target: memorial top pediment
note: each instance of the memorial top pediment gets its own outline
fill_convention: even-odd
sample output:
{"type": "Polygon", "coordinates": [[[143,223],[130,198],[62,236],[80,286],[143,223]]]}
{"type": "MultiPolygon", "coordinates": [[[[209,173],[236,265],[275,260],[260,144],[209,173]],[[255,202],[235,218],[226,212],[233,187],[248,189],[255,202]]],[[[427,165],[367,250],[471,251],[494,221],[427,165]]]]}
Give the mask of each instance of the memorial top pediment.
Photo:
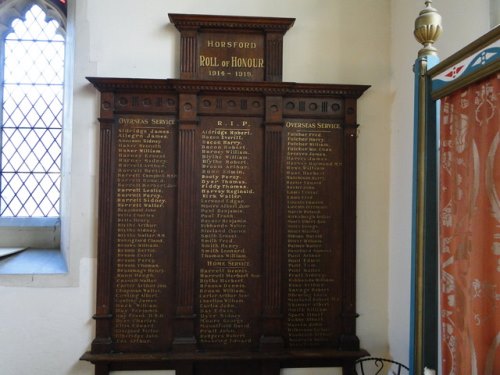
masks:
{"type": "Polygon", "coordinates": [[[282,81],[283,42],[283,37],[286,32],[293,24],[296,19],[290,18],[224,16],[169,14],[170,20],[181,33],[180,56],[180,79],[201,79],[231,81],[282,81]]]}

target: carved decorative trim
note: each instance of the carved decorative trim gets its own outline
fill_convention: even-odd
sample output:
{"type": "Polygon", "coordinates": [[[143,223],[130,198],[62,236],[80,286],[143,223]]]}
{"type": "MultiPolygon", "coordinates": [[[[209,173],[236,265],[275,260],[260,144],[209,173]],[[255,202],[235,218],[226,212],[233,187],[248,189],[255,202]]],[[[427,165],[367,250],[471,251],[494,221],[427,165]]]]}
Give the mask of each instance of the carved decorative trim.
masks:
{"type": "Polygon", "coordinates": [[[170,21],[179,29],[215,28],[236,29],[274,30],[280,30],[285,31],[292,27],[296,19],[294,18],[253,17],[233,16],[217,16],[176,14],[170,13],[169,16],[170,21]]]}
{"type": "Polygon", "coordinates": [[[142,94],[130,94],[116,95],[114,102],[114,109],[117,111],[131,111],[129,110],[139,111],[143,110],[148,111],[154,111],[175,112],[177,108],[177,98],[175,94],[165,95],[149,95],[140,93],[142,94]]]}
{"type": "Polygon", "coordinates": [[[118,92],[122,91],[159,90],[166,92],[171,91],[176,91],[180,93],[192,93],[216,91],[219,92],[236,92],[283,96],[303,95],[308,96],[321,96],[336,95],[344,97],[357,98],[371,86],[365,85],[312,84],[307,84],[275,82],[242,82],[185,80],[169,79],[165,80],[149,79],[134,79],[106,78],[86,77],[100,92],[107,91],[118,92]]]}
{"type": "Polygon", "coordinates": [[[229,96],[221,98],[211,95],[200,95],[198,103],[198,114],[233,114],[237,115],[260,114],[264,112],[264,101],[261,97],[237,96],[229,96]]]}

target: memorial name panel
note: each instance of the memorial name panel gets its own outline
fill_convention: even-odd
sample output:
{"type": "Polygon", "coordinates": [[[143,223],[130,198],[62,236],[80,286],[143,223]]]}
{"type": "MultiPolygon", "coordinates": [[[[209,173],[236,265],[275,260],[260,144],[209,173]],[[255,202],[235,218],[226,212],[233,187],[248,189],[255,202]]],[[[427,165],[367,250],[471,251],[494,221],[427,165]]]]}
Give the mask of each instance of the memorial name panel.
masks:
{"type": "Polygon", "coordinates": [[[303,347],[334,346],[338,335],[341,296],[340,262],[342,249],[342,176],[343,130],[339,123],[316,120],[295,120],[285,120],[285,135],[286,163],[285,167],[288,287],[287,293],[286,336],[290,347],[303,347]]]}
{"type": "Polygon", "coordinates": [[[117,134],[116,161],[116,240],[114,262],[115,271],[114,298],[113,336],[116,351],[164,351],[170,344],[172,338],[170,321],[172,305],[167,302],[172,300],[172,270],[175,226],[176,172],[176,130],[174,118],[165,116],[129,116],[116,117],[117,134]]]}
{"type": "Polygon", "coordinates": [[[201,156],[201,174],[200,178],[201,196],[200,208],[201,226],[200,234],[199,307],[199,341],[203,348],[247,348],[256,345],[259,334],[257,324],[260,307],[261,222],[262,178],[262,141],[263,133],[260,121],[254,118],[221,117],[202,117],[200,122],[201,156]]]}
{"type": "Polygon", "coordinates": [[[234,33],[212,32],[204,32],[199,34],[199,50],[198,73],[200,79],[225,80],[252,81],[263,81],[265,73],[264,68],[264,35],[255,33],[234,33]]]}

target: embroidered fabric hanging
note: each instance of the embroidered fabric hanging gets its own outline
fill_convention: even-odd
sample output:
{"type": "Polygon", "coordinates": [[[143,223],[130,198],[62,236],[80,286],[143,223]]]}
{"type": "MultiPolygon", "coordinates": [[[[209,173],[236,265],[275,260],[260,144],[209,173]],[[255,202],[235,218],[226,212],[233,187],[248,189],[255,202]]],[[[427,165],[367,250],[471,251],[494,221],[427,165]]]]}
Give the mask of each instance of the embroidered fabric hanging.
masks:
{"type": "Polygon", "coordinates": [[[442,358],[442,373],[446,375],[476,374],[485,375],[500,374],[500,315],[499,311],[500,293],[500,120],[499,112],[500,75],[496,73],[486,79],[459,90],[442,99],[441,104],[440,179],[440,247],[442,358]]]}

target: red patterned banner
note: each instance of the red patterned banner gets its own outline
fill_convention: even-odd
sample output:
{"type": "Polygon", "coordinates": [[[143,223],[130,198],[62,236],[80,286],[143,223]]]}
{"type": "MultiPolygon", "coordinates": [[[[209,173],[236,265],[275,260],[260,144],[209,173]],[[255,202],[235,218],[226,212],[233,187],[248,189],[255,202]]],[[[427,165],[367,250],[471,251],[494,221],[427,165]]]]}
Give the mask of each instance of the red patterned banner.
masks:
{"type": "Polygon", "coordinates": [[[500,374],[500,316],[499,312],[500,290],[500,119],[498,105],[500,92],[499,73],[457,91],[442,99],[441,106],[440,191],[440,239],[442,370],[443,375],[489,375],[500,374]]]}

